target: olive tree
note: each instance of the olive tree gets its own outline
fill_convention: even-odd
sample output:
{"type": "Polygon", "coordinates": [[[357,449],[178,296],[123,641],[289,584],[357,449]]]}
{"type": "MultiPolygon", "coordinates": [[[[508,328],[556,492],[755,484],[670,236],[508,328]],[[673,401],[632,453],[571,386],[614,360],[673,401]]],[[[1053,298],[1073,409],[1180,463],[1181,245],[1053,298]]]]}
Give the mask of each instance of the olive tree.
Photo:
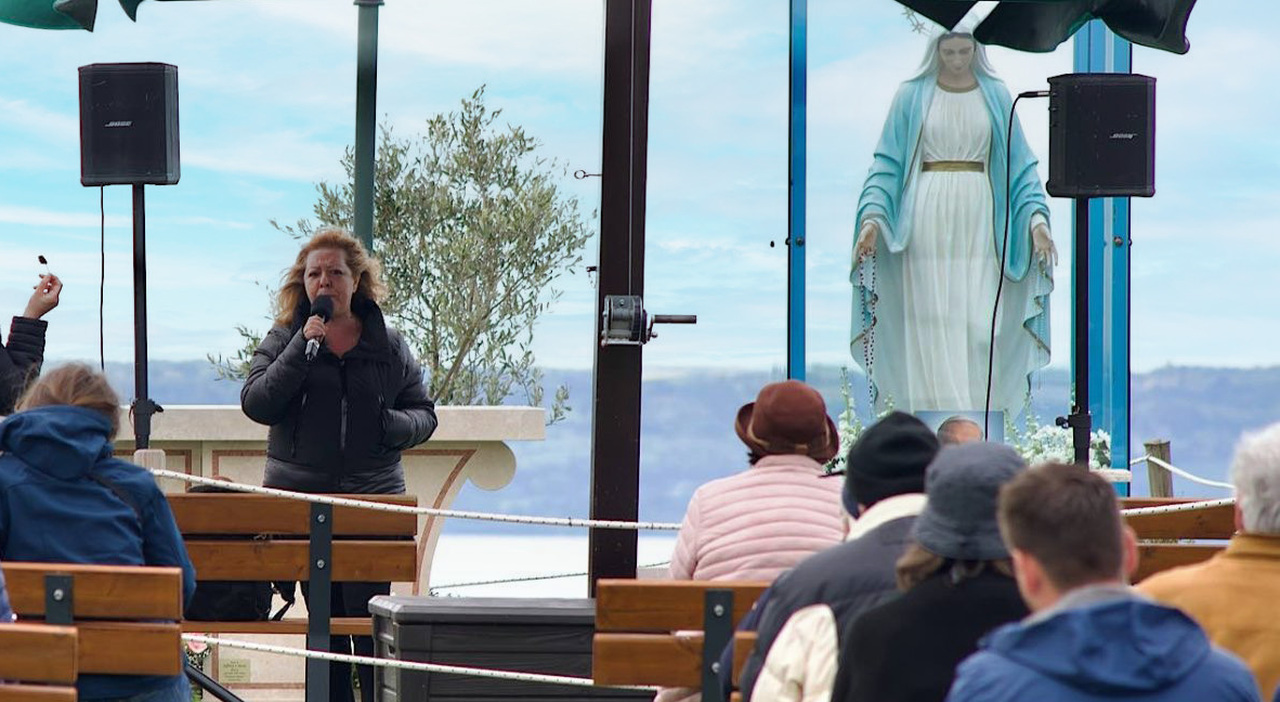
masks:
{"type": "MultiPolygon", "coordinates": [[[[542,376],[531,349],[535,321],[561,295],[555,281],[581,262],[583,249],[591,234],[579,210],[578,200],[558,188],[566,169],[537,153],[541,143],[518,126],[499,124],[500,111],[485,106],[483,86],[462,102],[459,110],[428,119],[425,134],[402,139],[386,126],[381,129],[375,169],[374,254],[381,260],[390,295],[384,306],[392,324],[401,331],[429,371],[429,391],[440,404],[498,404],[512,395],[522,395],[533,405],[543,404],[542,376]]],[[[342,160],[348,179],[340,184],[319,183],[314,222],[351,227],[354,209],[354,156],[349,148],[342,160]]],[[[242,377],[255,341],[253,333],[241,328],[246,344],[232,359],[212,358],[223,377],[242,377]]],[[[271,223],[294,238],[307,238],[317,225],[304,219],[291,226],[271,223]]],[[[562,418],[567,410],[567,387],[557,388],[550,410],[550,422],[562,418]]]]}

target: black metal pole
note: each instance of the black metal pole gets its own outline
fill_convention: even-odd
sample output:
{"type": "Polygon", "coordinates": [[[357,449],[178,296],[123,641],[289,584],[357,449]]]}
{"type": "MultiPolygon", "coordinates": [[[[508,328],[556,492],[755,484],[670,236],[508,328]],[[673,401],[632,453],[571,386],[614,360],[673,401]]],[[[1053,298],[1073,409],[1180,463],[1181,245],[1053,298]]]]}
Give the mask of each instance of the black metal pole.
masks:
{"type": "MultiPolygon", "coordinates": [[[[647,141],[651,0],[606,0],[601,209],[596,346],[593,380],[593,406],[590,517],[602,519],[633,520],[638,519],[642,347],[623,345],[599,346],[600,327],[606,295],[644,295],[645,193],[647,174],[647,141]]],[[[592,595],[599,578],[634,578],[636,570],[637,535],[634,530],[591,530],[589,534],[589,580],[592,595]]]]}
{"type": "Polygon", "coordinates": [[[354,205],[353,232],[369,252],[373,249],[375,152],[378,37],[379,8],[384,0],[355,0],[358,10],[358,27],[356,105],[356,130],[354,148],[354,205]]]}
{"type": "MultiPolygon", "coordinates": [[[[327,652],[331,650],[331,586],[333,582],[332,571],[332,505],[312,502],[309,548],[309,573],[307,605],[308,611],[307,646],[309,650],[327,652]]],[[[330,690],[330,661],[308,657],[305,668],[305,702],[327,702],[336,691],[330,690]]],[[[349,664],[338,664],[349,670],[349,664]]]]}
{"type": "Polygon", "coordinates": [[[151,418],[156,408],[149,396],[148,383],[147,308],[145,246],[145,207],[144,184],[134,183],[132,187],[133,217],[133,251],[135,334],[135,398],[133,408],[135,435],[135,449],[148,449],[151,430],[151,418]]]}
{"type": "Polygon", "coordinates": [[[232,693],[215,680],[211,678],[201,670],[189,662],[184,665],[184,671],[189,680],[203,690],[222,702],[244,702],[241,698],[232,693]]]}
{"type": "Polygon", "coordinates": [[[1091,424],[1089,409],[1089,367],[1090,355],[1089,332],[1089,253],[1089,198],[1076,198],[1075,243],[1074,378],[1074,403],[1073,410],[1066,423],[1072,430],[1075,463],[1088,465],[1091,424]]]}

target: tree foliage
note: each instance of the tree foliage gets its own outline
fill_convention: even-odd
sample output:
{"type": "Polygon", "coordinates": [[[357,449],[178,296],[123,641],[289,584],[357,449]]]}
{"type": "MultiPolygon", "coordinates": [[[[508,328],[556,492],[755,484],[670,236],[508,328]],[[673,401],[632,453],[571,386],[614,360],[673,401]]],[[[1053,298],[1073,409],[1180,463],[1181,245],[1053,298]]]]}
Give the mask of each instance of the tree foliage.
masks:
{"type": "MultiPolygon", "coordinates": [[[[483,86],[462,102],[460,110],[429,119],[423,136],[400,138],[384,125],[380,133],[375,170],[374,247],[391,294],[383,307],[430,372],[429,390],[439,404],[499,404],[513,394],[521,394],[533,405],[543,404],[542,378],[531,348],[535,321],[561,295],[555,281],[582,261],[582,251],[590,235],[576,199],[563,193],[555,184],[566,172],[558,163],[536,155],[541,143],[518,126],[499,125],[500,111],[485,107],[483,86]]],[[[342,161],[348,177],[343,185],[319,184],[313,219],[321,223],[351,227],[354,213],[354,155],[349,148],[342,161]]],[[[567,412],[567,387],[557,388],[549,415],[554,422],[567,412]]],[[[292,226],[273,225],[296,238],[309,237],[316,225],[303,219],[292,226]]],[[[242,349],[232,361],[218,359],[225,368],[248,360],[242,349]]]]}

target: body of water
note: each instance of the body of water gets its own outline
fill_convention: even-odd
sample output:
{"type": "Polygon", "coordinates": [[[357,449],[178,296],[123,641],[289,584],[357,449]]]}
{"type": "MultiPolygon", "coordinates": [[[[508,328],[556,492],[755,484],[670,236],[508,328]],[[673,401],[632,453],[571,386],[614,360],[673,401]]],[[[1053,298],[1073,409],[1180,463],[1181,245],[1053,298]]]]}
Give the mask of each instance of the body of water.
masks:
{"type": "MultiPolygon", "coordinates": [[[[558,597],[575,598],[587,596],[588,539],[586,535],[524,535],[458,534],[444,533],[437,546],[431,572],[431,587],[440,595],[476,597],[558,597]],[[460,584],[526,578],[540,578],[523,581],[453,587],[460,584]],[[565,577],[545,578],[545,576],[573,574],[565,577]]],[[[676,537],[674,533],[640,534],[638,546],[638,561],[640,565],[664,564],[658,571],[665,574],[665,563],[670,560],[676,537]]]]}

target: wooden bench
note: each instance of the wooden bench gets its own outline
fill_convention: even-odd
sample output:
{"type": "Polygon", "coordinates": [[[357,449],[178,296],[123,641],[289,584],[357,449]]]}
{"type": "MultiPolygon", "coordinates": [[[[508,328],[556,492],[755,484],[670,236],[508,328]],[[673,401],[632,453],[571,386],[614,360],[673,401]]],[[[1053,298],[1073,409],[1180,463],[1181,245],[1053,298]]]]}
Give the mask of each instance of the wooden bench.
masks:
{"type": "Polygon", "coordinates": [[[719,701],[719,657],[730,637],[736,641],[732,675],[735,684],[755,641],[754,632],[735,632],[735,628],[770,583],[762,582],[600,580],[597,584],[596,605],[596,632],[593,642],[593,680],[600,685],[649,685],[702,688],[704,701],[719,701]]]}
{"type": "MultiPolygon", "coordinates": [[[[1205,509],[1130,516],[1126,517],[1127,523],[1133,528],[1139,539],[1139,568],[1133,579],[1134,583],[1163,570],[1204,561],[1222,550],[1235,531],[1233,506],[1229,504],[1205,509]],[[1209,541],[1209,543],[1176,543],[1177,540],[1209,541]]],[[[1194,498],[1122,498],[1123,509],[1183,504],[1202,500],[1194,498]]]]}
{"type": "MultiPolygon", "coordinates": [[[[21,621],[42,619],[58,627],[72,627],[76,634],[72,645],[76,662],[74,674],[159,675],[177,675],[182,673],[185,660],[177,621],[182,617],[182,571],[177,568],[36,563],[6,561],[3,570],[12,606],[21,621]]],[[[0,670],[0,678],[11,677],[0,670]]]]}
{"type": "Polygon", "coordinates": [[[78,673],[77,633],[75,627],[20,623],[0,625],[0,682],[0,702],[73,702],[77,699],[76,690],[73,686],[78,673]]]}
{"type": "MultiPolygon", "coordinates": [[[[180,493],[167,496],[199,580],[246,581],[309,581],[314,572],[325,571],[333,582],[394,582],[415,581],[418,573],[417,515],[321,505],[331,515],[321,524],[313,517],[313,503],[272,496],[241,493],[180,493]],[[323,565],[311,562],[312,525],[329,528],[332,540],[323,565]]],[[[184,631],[205,633],[308,634],[308,619],[288,619],[280,621],[216,622],[184,621],[184,631]]],[[[372,616],[330,618],[331,635],[371,635],[372,616]]],[[[417,506],[417,497],[401,495],[340,495],[351,499],[406,506],[417,506]]]]}

